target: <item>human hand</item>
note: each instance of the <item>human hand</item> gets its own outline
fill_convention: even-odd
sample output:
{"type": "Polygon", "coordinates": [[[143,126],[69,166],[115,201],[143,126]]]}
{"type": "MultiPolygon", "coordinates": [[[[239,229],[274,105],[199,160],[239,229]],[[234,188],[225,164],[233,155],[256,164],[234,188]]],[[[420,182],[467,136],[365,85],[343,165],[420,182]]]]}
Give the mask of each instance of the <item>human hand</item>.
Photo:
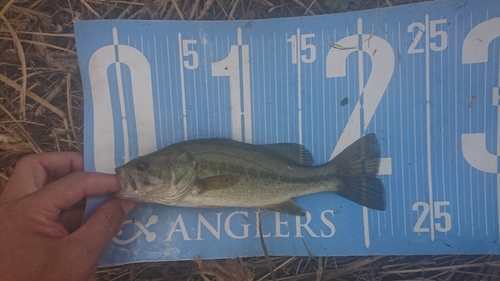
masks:
{"type": "Polygon", "coordinates": [[[97,209],[87,222],[80,227],[86,197],[102,195],[120,190],[120,183],[115,175],[83,172],[83,158],[79,153],[63,152],[29,155],[19,160],[11,177],[0,197],[0,275],[2,280],[94,280],[94,275],[98,262],[103,251],[120,229],[127,213],[135,206],[133,202],[115,199],[111,199],[97,209]]]}

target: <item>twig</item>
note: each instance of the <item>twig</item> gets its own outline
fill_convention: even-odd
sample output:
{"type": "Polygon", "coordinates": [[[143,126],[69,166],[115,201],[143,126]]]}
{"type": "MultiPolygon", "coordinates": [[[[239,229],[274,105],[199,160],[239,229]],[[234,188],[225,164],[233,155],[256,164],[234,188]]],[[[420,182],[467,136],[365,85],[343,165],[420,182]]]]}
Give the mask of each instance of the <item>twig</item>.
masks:
{"type": "Polygon", "coordinates": [[[239,2],[239,0],[235,0],[233,4],[232,8],[229,14],[229,19],[235,20],[233,16],[235,12],[235,10],[239,2]]]}
{"type": "MultiPolygon", "coordinates": [[[[50,92],[48,93],[44,99],[45,100],[50,103],[50,102],[60,94],[61,94],[62,90],[66,83],[66,79],[64,77],[58,84],[54,86],[50,92]]],[[[40,104],[36,110],[35,112],[35,116],[40,116],[45,108],[46,107],[42,104],[40,104]]]]}
{"type": "Polygon", "coordinates": [[[470,268],[486,266],[493,266],[500,267],[500,262],[483,262],[485,263],[471,264],[454,265],[450,266],[432,267],[414,269],[402,270],[397,270],[388,272],[388,274],[403,274],[407,273],[424,272],[433,271],[450,270],[462,268],[470,268]]]}
{"type": "Polygon", "coordinates": [[[188,17],[188,21],[189,20],[195,19],[194,18],[196,14],[196,12],[200,2],[200,0],[195,0],[195,2],[192,6],[191,4],[191,11],[188,17]]]}
{"type": "Polygon", "coordinates": [[[294,3],[307,10],[305,11],[312,15],[314,15],[314,13],[308,9],[308,7],[303,4],[300,0],[293,0],[294,3]]]}
{"type": "Polygon", "coordinates": [[[75,20],[75,15],[72,3],[71,4],[71,0],[67,0],[69,9],[70,12],[73,20],[75,20]]]}
{"type": "Polygon", "coordinates": [[[126,15],[131,13],[131,11],[134,7],[135,6],[140,6],[138,5],[144,6],[144,4],[142,3],[136,3],[137,0],[132,1],[134,2],[127,2],[128,5],[117,18],[117,19],[121,19],[125,18],[126,15]]]}
{"type": "Polygon", "coordinates": [[[13,4],[15,0],[10,0],[3,8],[0,12],[0,16],[3,16],[8,10],[12,5],[13,4]]]}
{"type": "MultiPolygon", "coordinates": [[[[289,263],[293,261],[296,257],[291,257],[291,258],[284,262],[273,270],[275,272],[289,263]]],[[[262,281],[270,275],[271,275],[271,272],[268,273],[256,281],[262,281]]]]}
{"type": "Polygon", "coordinates": [[[304,269],[307,268],[307,267],[312,259],[314,259],[314,258],[307,245],[304,239],[302,239],[302,241],[306,250],[308,253],[308,259],[305,266],[304,265],[304,269]]]}
{"type": "MultiPolygon", "coordinates": [[[[47,102],[42,98],[32,92],[28,90],[26,92],[27,97],[31,98],[37,102],[44,105],[45,107],[53,112],[59,116],[64,120],[67,122],[67,118],[65,113],[56,107],[51,104],[47,102]]],[[[12,80],[1,74],[0,75],[0,80],[9,86],[19,91],[21,90],[21,86],[20,86],[15,82],[12,80]]]]}
{"type": "Polygon", "coordinates": [[[316,0],[312,1],[311,2],[311,3],[307,8],[303,15],[304,17],[307,13],[311,12],[314,16],[314,13],[310,10],[312,6],[316,3],[316,0]]]}
{"type": "Polygon", "coordinates": [[[180,10],[176,0],[171,0],[173,5],[175,8],[175,9],[181,20],[184,20],[184,17],[181,11],[180,10]]]}
{"type": "Polygon", "coordinates": [[[205,1],[204,2],[204,7],[202,11],[201,11],[199,15],[196,19],[197,20],[199,20],[204,17],[210,8],[213,3],[214,0],[207,0],[205,1]]]}
{"type": "Polygon", "coordinates": [[[322,280],[322,276],[324,272],[323,261],[322,262],[322,257],[319,257],[318,260],[318,269],[316,273],[316,281],[320,281],[322,280]]]}
{"type": "Polygon", "coordinates": [[[8,29],[11,34],[18,53],[21,65],[22,77],[23,77],[22,81],[22,85],[20,93],[20,103],[21,119],[24,120],[26,119],[26,96],[27,80],[27,76],[26,61],[23,48],[19,39],[16,33],[7,19],[2,15],[0,17],[5,23],[8,29]]]}
{"type": "Polygon", "coordinates": [[[376,256],[372,257],[369,257],[358,260],[355,262],[347,266],[334,270],[330,271],[326,271],[324,276],[325,280],[330,280],[346,274],[362,267],[366,265],[374,262],[378,260],[383,258],[383,256],[376,256]]]}
{"type": "Polygon", "coordinates": [[[84,0],[80,0],[80,2],[98,18],[100,18],[101,14],[100,16],[85,0],[84,0]]]}
{"type": "MultiPolygon", "coordinates": [[[[51,48],[63,51],[76,55],[76,52],[65,48],[54,45],[49,44],[37,41],[27,40],[23,39],[19,39],[20,42],[23,43],[28,43],[33,45],[37,45],[51,48]]],[[[0,37],[0,40],[8,40],[12,41],[13,40],[12,38],[4,37],[0,37]]]]}
{"type": "MultiPolygon", "coordinates": [[[[24,31],[17,31],[18,34],[23,34],[36,35],[45,36],[60,37],[75,38],[75,37],[74,33],[48,33],[42,32],[24,31]]],[[[6,30],[0,29],[0,33],[8,33],[9,31],[10,30],[6,30]]]]}
{"type": "Polygon", "coordinates": [[[269,273],[271,276],[273,281],[276,281],[276,277],[275,270],[274,270],[268,253],[267,246],[264,240],[264,238],[262,232],[261,215],[261,211],[259,207],[258,211],[258,215],[259,219],[258,221],[259,227],[258,225],[259,230],[259,234],[263,250],[266,262],[268,267],[269,273]]]}
{"type": "MultiPolygon", "coordinates": [[[[33,151],[38,153],[42,153],[43,151],[36,143],[31,136],[31,135],[25,128],[21,122],[16,122],[18,127],[19,127],[24,134],[26,138],[27,138],[29,142],[28,143],[33,151]]],[[[13,115],[0,103],[0,109],[4,111],[12,120],[16,120],[17,121],[13,115]]]]}
{"type": "Polygon", "coordinates": [[[228,20],[229,18],[229,16],[225,10],[224,7],[220,2],[221,1],[216,1],[219,6],[220,7],[222,12],[224,13],[227,18],[228,20]]]}
{"type": "Polygon", "coordinates": [[[112,4],[99,18],[99,19],[103,19],[113,11],[118,5],[119,4],[115,2],[115,3],[112,4]]]}

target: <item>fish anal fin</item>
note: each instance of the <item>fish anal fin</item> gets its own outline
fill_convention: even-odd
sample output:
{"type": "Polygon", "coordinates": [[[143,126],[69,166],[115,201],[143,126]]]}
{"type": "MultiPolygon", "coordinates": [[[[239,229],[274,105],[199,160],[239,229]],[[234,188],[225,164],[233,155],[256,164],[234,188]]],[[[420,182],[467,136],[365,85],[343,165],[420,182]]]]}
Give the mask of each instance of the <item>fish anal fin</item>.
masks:
{"type": "Polygon", "coordinates": [[[261,146],[273,152],[294,162],[299,164],[310,165],[314,165],[315,162],[312,153],[306,148],[303,145],[294,143],[279,143],[275,144],[271,144],[263,145],[261,146]]]}
{"type": "Polygon", "coordinates": [[[290,198],[290,200],[277,204],[264,206],[261,208],[265,209],[282,213],[290,214],[291,215],[302,216],[306,215],[306,211],[296,203],[292,200],[290,198]]]}
{"type": "Polygon", "coordinates": [[[196,186],[198,187],[197,194],[202,193],[204,192],[216,190],[228,188],[234,185],[239,181],[239,177],[238,176],[230,175],[217,175],[215,176],[208,177],[200,179],[202,178],[200,178],[196,180],[196,186]]]}

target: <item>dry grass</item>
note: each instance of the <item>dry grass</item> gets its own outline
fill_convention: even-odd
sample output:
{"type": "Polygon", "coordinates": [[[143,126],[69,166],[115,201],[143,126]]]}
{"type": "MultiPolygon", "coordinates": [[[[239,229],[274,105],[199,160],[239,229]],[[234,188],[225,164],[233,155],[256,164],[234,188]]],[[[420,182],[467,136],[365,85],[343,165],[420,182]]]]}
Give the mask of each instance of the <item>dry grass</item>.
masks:
{"type": "MultiPolygon", "coordinates": [[[[8,179],[17,160],[25,154],[55,151],[83,151],[83,96],[75,49],[73,21],[103,18],[112,19],[224,20],[268,18],[324,14],[341,12],[340,6],[334,9],[323,0],[151,0],[2,0],[0,6],[0,193],[8,179]]],[[[500,280],[500,257],[488,256],[425,256],[341,257],[270,257],[277,280],[500,280]]],[[[266,259],[261,257],[238,260],[167,262],[128,265],[97,270],[96,276],[98,280],[211,280],[242,280],[250,278],[257,280],[272,280],[266,259]]],[[[345,10],[358,10],[410,3],[420,0],[339,0],[349,4],[345,10]]]]}
{"type": "MultiPolygon", "coordinates": [[[[271,260],[275,267],[276,280],[288,281],[321,280],[458,280],[500,280],[500,259],[494,256],[376,256],[369,257],[272,257],[271,260]]],[[[272,280],[264,258],[256,257],[242,259],[225,260],[203,261],[202,264],[209,263],[211,264],[200,268],[197,262],[188,261],[182,262],[168,262],[136,264],[111,268],[99,269],[96,275],[98,280],[194,280],[198,281],[215,280],[221,281],[240,280],[272,280]],[[244,279],[247,275],[241,275],[250,271],[252,279],[244,279]],[[227,276],[231,274],[238,274],[236,278],[227,276]]]]}

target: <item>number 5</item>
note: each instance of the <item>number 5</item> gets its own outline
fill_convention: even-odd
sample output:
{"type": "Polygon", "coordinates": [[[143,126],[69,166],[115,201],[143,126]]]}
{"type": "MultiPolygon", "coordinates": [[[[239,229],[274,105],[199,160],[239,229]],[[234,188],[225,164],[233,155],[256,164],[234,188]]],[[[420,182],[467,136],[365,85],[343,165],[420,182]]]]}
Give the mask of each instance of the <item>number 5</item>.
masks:
{"type": "Polygon", "coordinates": [[[434,215],[435,219],[444,218],[444,227],[439,223],[436,222],[435,225],[436,230],[440,232],[446,232],[450,230],[451,228],[451,216],[449,213],[445,212],[441,212],[441,206],[447,206],[451,203],[448,201],[443,201],[439,202],[434,202],[434,215]]]}
{"type": "Polygon", "coordinates": [[[309,59],[305,54],[300,56],[302,57],[301,58],[302,62],[306,63],[310,63],[315,61],[316,57],[316,50],[314,45],[310,43],[307,43],[307,39],[312,38],[316,37],[315,36],[314,34],[304,34],[302,35],[301,36],[301,49],[304,51],[309,50],[310,55],[309,59]]]}
{"type": "Polygon", "coordinates": [[[433,38],[441,37],[440,40],[441,45],[439,47],[435,42],[431,42],[430,45],[431,50],[436,51],[441,51],[447,48],[447,33],[443,30],[437,30],[436,28],[438,24],[442,24],[446,23],[446,19],[439,19],[441,20],[436,20],[430,21],[430,37],[433,38]]]}
{"type": "Polygon", "coordinates": [[[190,39],[192,40],[182,40],[183,54],[183,56],[192,56],[192,61],[191,65],[188,60],[184,61],[184,67],[187,69],[192,70],[197,68],[199,64],[198,61],[198,54],[195,50],[189,49],[189,45],[197,44],[197,40],[190,39]]]}

